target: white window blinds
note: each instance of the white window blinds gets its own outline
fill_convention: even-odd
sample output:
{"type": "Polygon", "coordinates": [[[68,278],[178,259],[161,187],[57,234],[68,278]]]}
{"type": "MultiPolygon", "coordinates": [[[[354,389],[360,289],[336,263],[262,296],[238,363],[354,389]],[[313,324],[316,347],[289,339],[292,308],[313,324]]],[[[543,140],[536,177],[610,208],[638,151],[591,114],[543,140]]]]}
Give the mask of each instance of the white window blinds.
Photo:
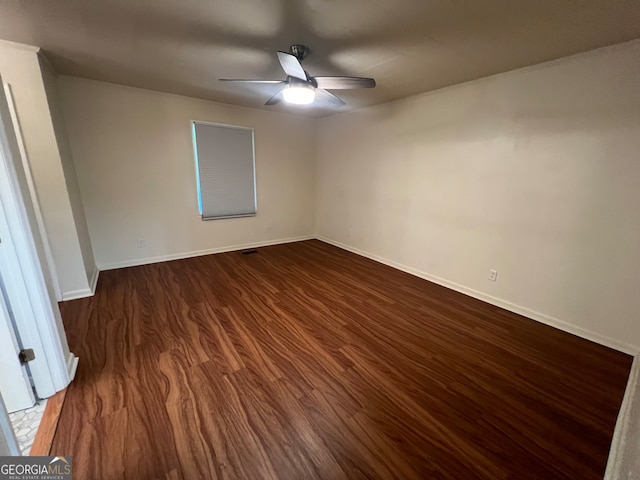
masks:
{"type": "Polygon", "coordinates": [[[254,143],[254,133],[252,128],[197,122],[192,123],[197,176],[199,207],[203,220],[249,216],[256,215],[254,143]]]}

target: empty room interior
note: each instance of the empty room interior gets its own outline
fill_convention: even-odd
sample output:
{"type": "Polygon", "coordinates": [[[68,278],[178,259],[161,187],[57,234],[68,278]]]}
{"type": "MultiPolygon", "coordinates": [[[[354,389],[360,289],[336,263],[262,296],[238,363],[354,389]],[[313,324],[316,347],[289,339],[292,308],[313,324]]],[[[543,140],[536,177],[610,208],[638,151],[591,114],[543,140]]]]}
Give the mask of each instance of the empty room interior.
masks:
{"type": "Polygon", "coordinates": [[[0,454],[67,458],[77,479],[627,479],[640,478],[640,397],[636,357],[640,343],[640,1],[415,0],[77,1],[5,0],[0,5],[0,140],[3,162],[0,177],[0,338],[0,425],[13,422],[0,438],[0,454]]]}

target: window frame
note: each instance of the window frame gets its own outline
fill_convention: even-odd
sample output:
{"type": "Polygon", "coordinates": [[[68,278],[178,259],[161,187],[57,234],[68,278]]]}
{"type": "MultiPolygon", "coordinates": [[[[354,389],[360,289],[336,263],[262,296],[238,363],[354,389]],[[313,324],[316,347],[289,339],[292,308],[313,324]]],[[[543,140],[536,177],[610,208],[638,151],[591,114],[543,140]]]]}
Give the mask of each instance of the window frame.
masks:
{"type": "Polygon", "coordinates": [[[190,126],[191,130],[196,181],[197,193],[197,199],[199,216],[202,221],[220,220],[225,219],[236,218],[255,217],[258,211],[257,192],[257,179],[256,164],[255,141],[255,129],[251,127],[215,122],[211,122],[199,120],[190,120],[190,126]],[[200,170],[198,154],[198,148],[196,130],[196,125],[200,125],[218,127],[233,129],[247,130],[251,132],[252,171],[253,173],[253,213],[226,215],[211,217],[203,217],[202,188],[200,176],[200,170]]]}

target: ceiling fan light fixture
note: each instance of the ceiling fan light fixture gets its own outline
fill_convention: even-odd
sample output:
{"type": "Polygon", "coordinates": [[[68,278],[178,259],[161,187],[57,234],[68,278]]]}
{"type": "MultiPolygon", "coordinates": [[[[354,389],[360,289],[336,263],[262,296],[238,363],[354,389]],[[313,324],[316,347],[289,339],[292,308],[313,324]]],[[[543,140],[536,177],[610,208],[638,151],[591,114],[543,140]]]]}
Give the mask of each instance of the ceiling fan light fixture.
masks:
{"type": "Polygon", "coordinates": [[[266,101],[265,106],[272,106],[284,101],[289,104],[304,105],[312,104],[317,98],[322,105],[326,104],[335,107],[344,107],[345,102],[329,90],[341,89],[372,88],[377,85],[373,78],[343,76],[310,76],[303,68],[301,62],[310,51],[305,45],[295,44],[290,47],[289,52],[277,51],[278,60],[286,76],[286,80],[235,79],[220,79],[221,81],[257,84],[278,84],[284,86],[266,101]]]}
{"type": "Polygon", "coordinates": [[[286,102],[291,104],[302,105],[312,104],[315,99],[315,91],[313,87],[307,86],[302,86],[298,85],[292,86],[291,85],[284,88],[282,92],[283,97],[286,102]]]}

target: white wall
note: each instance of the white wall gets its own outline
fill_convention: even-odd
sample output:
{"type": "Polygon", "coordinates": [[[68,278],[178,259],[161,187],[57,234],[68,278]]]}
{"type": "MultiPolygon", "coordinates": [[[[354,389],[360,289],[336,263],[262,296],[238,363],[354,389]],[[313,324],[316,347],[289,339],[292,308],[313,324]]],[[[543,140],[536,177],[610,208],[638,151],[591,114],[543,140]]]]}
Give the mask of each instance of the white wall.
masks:
{"type": "Polygon", "coordinates": [[[640,346],[640,124],[640,42],[636,41],[322,120],[318,122],[317,151],[317,232],[321,237],[546,322],[636,353],[640,346]],[[487,281],[488,269],[498,270],[498,282],[487,281]]]}
{"type": "Polygon", "coordinates": [[[59,287],[63,294],[89,294],[89,284],[71,203],[57,141],[38,55],[38,49],[0,41],[0,72],[5,82],[10,84],[13,94],[18,118],[32,175],[54,259],[59,287]]]}
{"type": "Polygon", "coordinates": [[[97,266],[102,269],[179,257],[205,251],[223,250],[240,245],[273,242],[312,235],[314,231],[315,196],[314,181],[315,121],[300,117],[226,105],[195,99],[70,77],[60,76],[59,91],[97,266]],[[198,213],[191,126],[191,120],[198,120],[254,127],[255,139],[258,213],[256,217],[202,221],[198,213]],[[138,249],[136,240],[143,237],[147,246],[138,249]]]}
{"type": "MultiPolygon", "coordinates": [[[[96,281],[98,275],[84,211],[83,203],[81,198],[71,151],[67,135],[65,123],[59,99],[58,88],[56,74],[52,68],[43,57],[39,57],[41,71],[59,155],[74,224],[86,277],[89,283],[96,281]]],[[[92,285],[92,290],[96,285],[92,285]]]]}

